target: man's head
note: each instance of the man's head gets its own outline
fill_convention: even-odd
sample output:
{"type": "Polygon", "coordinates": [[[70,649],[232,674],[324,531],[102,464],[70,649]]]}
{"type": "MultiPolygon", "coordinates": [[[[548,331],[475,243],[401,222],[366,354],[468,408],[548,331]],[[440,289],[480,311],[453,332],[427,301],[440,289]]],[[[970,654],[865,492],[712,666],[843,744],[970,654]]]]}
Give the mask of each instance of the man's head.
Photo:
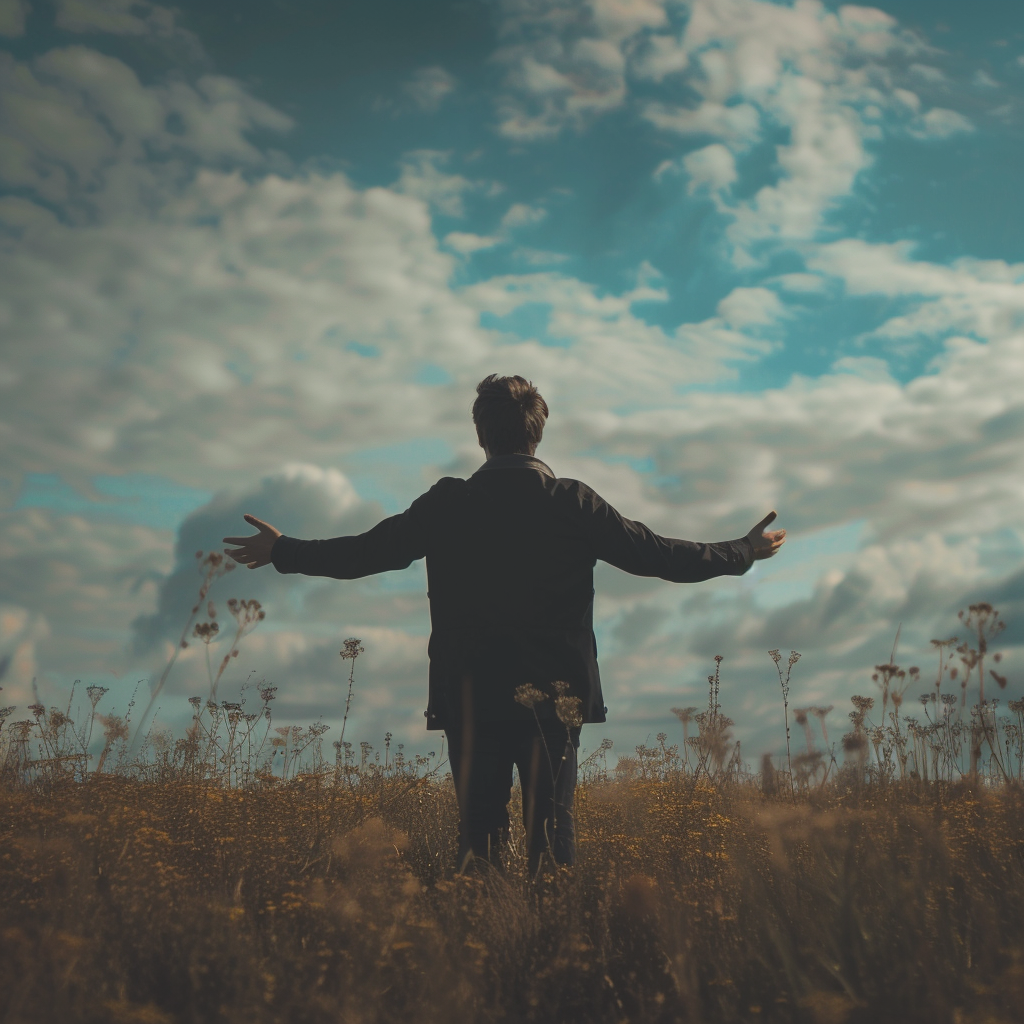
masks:
{"type": "Polygon", "coordinates": [[[544,425],[549,413],[548,406],[532,383],[519,376],[502,377],[492,374],[479,383],[472,413],[480,443],[490,455],[521,454],[533,455],[542,437],[544,425]]]}

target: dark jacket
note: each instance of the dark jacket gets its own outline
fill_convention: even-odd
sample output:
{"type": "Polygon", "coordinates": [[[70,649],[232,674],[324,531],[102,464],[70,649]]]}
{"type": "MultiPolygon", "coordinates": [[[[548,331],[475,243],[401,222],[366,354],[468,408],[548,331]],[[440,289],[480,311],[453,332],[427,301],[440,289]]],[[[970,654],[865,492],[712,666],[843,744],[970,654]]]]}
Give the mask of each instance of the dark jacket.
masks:
{"type": "MultiPolygon", "coordinates": [[[[753,562],[753,547],[746,538],[718,543],[700,543],[658,536],[641,523],[625,519],[590,487],[578,480],[557,478],[545,463],[527,455],[507,455],[490,458],[469,480],[443,477],[404,512],[388,518],[361,535],[306,541],[281,535],[274,544],[271,557],[277,571],[350,580],[405,567],[425,556],[432,630],[429,645],[428,729],[441,729],[459,713],[483,721],[530,719],[534,713],[513,700],[516,687],[529,682],[550,694],[553,680],[569,682],[569,694],[581,698],[584,723],[606,721],[593,628],[593,568],[598,558],[632,574],[679,582],[697,582],[724,575],[743,575],[753,562]]],[[[554,715],[551,699],[536,705],[542,719],[554,715]]]]}

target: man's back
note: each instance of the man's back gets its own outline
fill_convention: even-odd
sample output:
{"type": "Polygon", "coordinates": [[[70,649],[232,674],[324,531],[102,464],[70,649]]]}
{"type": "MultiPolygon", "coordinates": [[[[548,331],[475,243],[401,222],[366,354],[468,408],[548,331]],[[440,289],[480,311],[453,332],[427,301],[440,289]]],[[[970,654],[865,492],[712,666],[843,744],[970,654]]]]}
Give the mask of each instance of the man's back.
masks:
{"type": "Polygon", "coordinates": [[[628,572],[678,582],[695,582],[721,575],[741,575],[753,563],[752,547],[747,539],[707,544],[662,537],[622,516],[587,485],[574,479],[557,479],[546,464],[525,454],[493,457],[468,480],[444,477],[402,514],[388,518],[363,535],[307,542],[281,536],[273,548],[273,561],[279,571],[351,579],[405,566],[425,556],[432,627],[430,646],[430,695],[426,714],[428,728],[440,729],[456,713],[487,721],[520,719],[533,714],[514,702],[515,689],[526,682],[549,690],[551,682],[563,679],[581,700],[584,723],[605,721],[593,626],[593,567],[600,558],[628,572]]]}

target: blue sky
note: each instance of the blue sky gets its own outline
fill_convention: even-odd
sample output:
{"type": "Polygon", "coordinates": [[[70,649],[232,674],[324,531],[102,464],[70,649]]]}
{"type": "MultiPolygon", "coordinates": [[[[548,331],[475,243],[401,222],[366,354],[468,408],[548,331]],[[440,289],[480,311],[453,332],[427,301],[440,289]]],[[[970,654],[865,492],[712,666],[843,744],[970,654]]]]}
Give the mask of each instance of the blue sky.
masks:
{"type": "MultiPolygon", "coordinates": [[[[1024,198],[1024,21],[1011,3],[893,3],[864,7],[800,0],[494,0],[490,2],[335,4],[164,5],[128,0],[0,0],[0,515],[0,658],[7,703],[30,703],[32,681],[54,703],[73,678],[110,685],[109,706],[123,709],[136,682],[158,677],[198,590],[194,551],[215,549],[249,511],[300,538],[357,532],[404,507],[441,475],[469,476],[481,462],[469,414],[476,383],[489,372],[520,373],[535,381],[553,410],[539,455],[560,475],[585,479],[625,514],[664,534],[705,541],[739,536],[774,506],[790,538],[781,555],[742,578],[683,588],[598,568],[597,633],[610,720],[589,738],[611,737],[620,753],[674,725],[668,707],[700,702],[711,656],[725,655],[723,701],[750,756],[785,742],[767,648],[800,649],[793,690],[799,702],[843,705],[888,655],[898,625],[907,663],[930,664],[929,638],[956,632],[956,610],[977,599],[999,602],[1011,681],[1024,620],[1021,435],[1024,431],[1024,198]]],[[[269,614],[238,656],[235,687],[252,671],[281,686],[281,713],[296,721],[340,718],[339,639],[360,634],[367,645],[355,731],[375,743],[388,728],[414,749],[434,749],[436,736],[424,733],[427,616],[423,565],[352,584],[247,572],[219,581],[221,596],[258,597],[269,614]]],[[[185,651],[162,699],[160,721],[179,729],[206,677],[199,651],[185,651]]]]}

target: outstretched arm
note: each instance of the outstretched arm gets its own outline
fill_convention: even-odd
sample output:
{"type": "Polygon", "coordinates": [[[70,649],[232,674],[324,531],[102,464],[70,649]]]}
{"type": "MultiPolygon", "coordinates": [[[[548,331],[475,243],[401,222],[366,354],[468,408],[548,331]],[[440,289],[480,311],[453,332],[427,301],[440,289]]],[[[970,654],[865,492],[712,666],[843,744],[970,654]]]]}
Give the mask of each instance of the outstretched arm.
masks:
{"type": "Polygon", "coordinates": [[[764,528],[777,517],[774,511],[739,539],[711,543],[702,543],[660,536],[642,523],[626,519],[591,489],[587,488],[579,494],[588,530],[594,544],[596,557],[634,575],[656,577],[672,582],[698,582],[724,575],[743,575],[756,560],[773,556],[784,541],[785,531],[764,534],[764,528]]]}
{"type": "Polygon", "coordinates": [[[425,519],[427,512],[427,495],[422,495],[404,512],[385,519],[363,534],[320,540],[303,540],[283,535],[280,531],[248,514],[244,518],[259,529],[259,534],[248,538],[228,537],[223,542],[241,544],[237,550],[226,552],[234,559],[255,568],[272,563],[279,572],[286,574],[296,573],[340,579],[355,579],[391,570],[403,569],[425,554],[425,519]]]}

